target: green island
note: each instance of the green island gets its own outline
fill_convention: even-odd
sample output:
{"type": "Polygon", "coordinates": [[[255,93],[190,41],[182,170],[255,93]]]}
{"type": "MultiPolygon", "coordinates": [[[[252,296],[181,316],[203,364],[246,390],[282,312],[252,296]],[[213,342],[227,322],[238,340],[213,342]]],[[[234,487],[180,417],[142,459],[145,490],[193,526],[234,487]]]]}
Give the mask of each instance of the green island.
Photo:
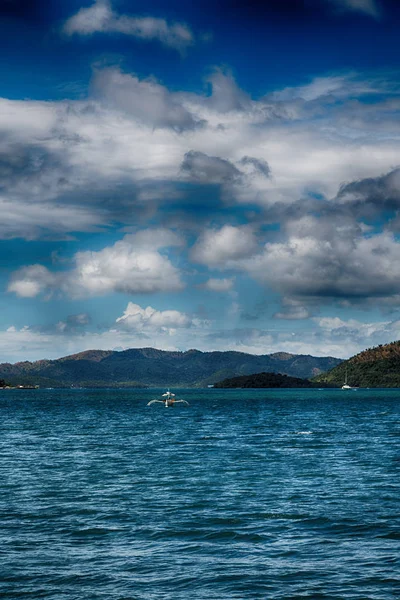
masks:
{"type": "Polygon", "coordinates": [[[396,341],[391,343],[377,346],[373,348],[369,348],[352,357],[325,373],[319,375],[312,379],[314,382],[320,384],[328,383],[338,386],[342,386],[347,377],[348,384],[353,387],[372,388],[396,388],[400,387],[400,341],[396,341]]]}
{"type": "Polygon", "coordinates": [[[251,375],[229,378],[215,384],[213,388],[307,388],[330,387],[338,387],[327,383],[320,385],[308,379],[306,379],[291,377],[284,374],[263,372],[251,375]]]}

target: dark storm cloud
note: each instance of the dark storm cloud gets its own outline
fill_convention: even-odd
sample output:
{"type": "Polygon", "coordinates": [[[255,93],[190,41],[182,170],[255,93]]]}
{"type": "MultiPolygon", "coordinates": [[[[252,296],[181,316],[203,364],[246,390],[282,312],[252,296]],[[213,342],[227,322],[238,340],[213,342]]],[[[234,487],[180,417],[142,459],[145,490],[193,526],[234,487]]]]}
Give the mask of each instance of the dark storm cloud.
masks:
{"type": "Polygon", "coordinates": [[[242,173],[229,161],[218,157],[210,156],[202,152],[191,150],[185,154],[181,167],[182,172],[195,180],[206,183],[229,183],[237,181],[241,177],[242,173]]]}
{"type": "Polygon", "coordinates": [[[268,178],[271,174],[271,170],[268,164],[264,159],[260,159],[248,156],[244,156],[240,161],[240,165],[249,166],[255,171],[268,178]]]}
{"type": "MultiPolygon", "coordinates": [[[[289,204],[278,202],[272,204],[264,209],[263,216],[266,223],[284,223],[297,220],[307,215],[313,215],[324,220],[321,222],[330,222],[340,224],[348,224],[364,220],[370,221],[379,220],[383,217],[385,218],[391,213],[395,216],[400,209],[400,167],[383,175],[373,178],[366,178],[342,184],[336,197],[332,199],[307,196],[289,204]]],[[[393,229],[393,221],[389,221],[387,229],[393,229]]]]}
{"type": "MultiPolygon", "coordinates": [[[[72,153],[77,150],[81,142],[79,136],[64,140],[59,132],[53,132],[55,142],[60,144],[60,148],[46,148],[48,140],[26,143],[18,142],[6,135],[0,135],[0,190],[2,198],[2,219],[0,223],[0,239],[18,236],[34,239],[41,236],[47,237],[51,229],[55,238],[64,238],[66,231],[74,232],[83,230],[92,231],[105,222],[122,221],[128,224],[131,219],[139,220],[149,215],[156,205],[155,201],[143,200],[141,196],[148,186],[144,183],[140,184],[120,174],[118,178],[99,176],[95,180],[79,165],[70,163],[72,153]]],[[[163,191],[159,189],[159,199],[163,191]]]]}
{"type": "MultiPolygon", "coordinates": [[[[47,193],[55,192],[60,193],[68,184],[68,169],[63,163],[62,157],[56,152],[50,152],[43,146],[39,144],[25,144],[9,142],[4,136],[1,141],[0,158],[0,189],[13,193],[25,190],[31,194],[40,185],[47,188],[47,193]]],[[[41,188],[40,192],[41,194],[45,191],[41,188]]]]}
{"type": "Polygon", "coordinates": [[[361,211],[363,207],[372,206],[379,210],[390,209],[394,210],[400,208],[400,167],[386,174],[375,178],[367,178],[342,185],[337,196],[337,200],[342,203],[349,203],[354,207],[358,207],[361,211]]]}
{"type": "Polygon", "coordinates": [[[357,305],[371,305],[379,301],[380,305],[399,305],[400,283],[400,245],[391,232],[400,229],[399,217],[390,220],[382,232],[379,223],[387,218],[388,213],[396,215],[400,207],[400,168],[379,177],[358,180],[342,185],[336,198],[304,198],[290,205],[278,203],[267,208],[263,216],[265,221],[280,223],[280,227],[269,240],[262,254],[257,255],[248,261],[238,263],[238,267],[244,270],[261,282],[269,285],[283,295],[282,310],[274,315],[276,319],[300,319],[309,317],[317,308],[319,304],[334,301],[357,305]],[[363,222],[369,218],[373,225],[363,222]]]}
{"type": "Polygon", "coordinates": [[[313,216],[305,216],[299,220],[288,222],[285,227],[285,237],[282,241],[266,245],[263,253],[244,263],[245,270],[261,282],[270,285],[289,300],[285,312],[297,317],[309,303],[308,300],[324,303],[335,299],[357,304],[374,298],[387,298],[400,294],[400,246],[392,234],[386,232],[366,237],[362,228],[350,217],[335,220],[332,215],[318,219],[313,216]]]}

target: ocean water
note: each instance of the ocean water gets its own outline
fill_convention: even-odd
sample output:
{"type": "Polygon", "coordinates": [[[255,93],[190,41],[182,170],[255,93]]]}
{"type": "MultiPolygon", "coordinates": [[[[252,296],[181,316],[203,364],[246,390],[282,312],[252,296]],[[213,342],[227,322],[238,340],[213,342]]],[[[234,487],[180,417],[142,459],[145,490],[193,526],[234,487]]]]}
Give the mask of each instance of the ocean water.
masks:
{"type": "Polygon", "coordinates": [[[325,599],[383,600],[400,598],[400,390],[183,390],[178,393],[190,402],[190,407],[145,406],[156,394],[150,390],[81,390],[3,391],[0,396],[0,598],[124,600],[325,599]]]}

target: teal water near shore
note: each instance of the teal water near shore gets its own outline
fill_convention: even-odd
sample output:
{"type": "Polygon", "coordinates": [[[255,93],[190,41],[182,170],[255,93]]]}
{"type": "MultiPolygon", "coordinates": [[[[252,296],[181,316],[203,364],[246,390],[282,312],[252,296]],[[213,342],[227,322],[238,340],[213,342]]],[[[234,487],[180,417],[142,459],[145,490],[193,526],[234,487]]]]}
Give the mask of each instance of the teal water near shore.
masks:
{"type": "Polygon", "coordinates": [[[99,600],[308,599],[392,600],[400,596],[400,390],[179,390],[179,395],[190,402],[190,407],[145,406],[156,394],[154,390],[3,390],[0,395],[0,595],[1,599],[31,598],[99,600]]]}

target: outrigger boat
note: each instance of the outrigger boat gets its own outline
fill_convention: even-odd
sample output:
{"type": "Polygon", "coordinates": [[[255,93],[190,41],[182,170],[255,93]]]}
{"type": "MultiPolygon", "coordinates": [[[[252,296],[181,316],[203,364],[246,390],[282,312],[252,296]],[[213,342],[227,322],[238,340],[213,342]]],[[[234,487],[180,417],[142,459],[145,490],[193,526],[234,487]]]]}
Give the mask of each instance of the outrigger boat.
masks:
{"type": "Polygon", "coordinates": [[[148,406],[149,406],[155,403],[160,403],[164,404],[165,407],[172,407],[177,403],[182,403],[188,405],[190,404],[186,401],[182,399],[176,399],[175,394],[171,393],[169,389],[168,389],[166,393],[162,394],[162,398],[160,399],[155,399],[150,401],[147,405],[148,406]]]}

